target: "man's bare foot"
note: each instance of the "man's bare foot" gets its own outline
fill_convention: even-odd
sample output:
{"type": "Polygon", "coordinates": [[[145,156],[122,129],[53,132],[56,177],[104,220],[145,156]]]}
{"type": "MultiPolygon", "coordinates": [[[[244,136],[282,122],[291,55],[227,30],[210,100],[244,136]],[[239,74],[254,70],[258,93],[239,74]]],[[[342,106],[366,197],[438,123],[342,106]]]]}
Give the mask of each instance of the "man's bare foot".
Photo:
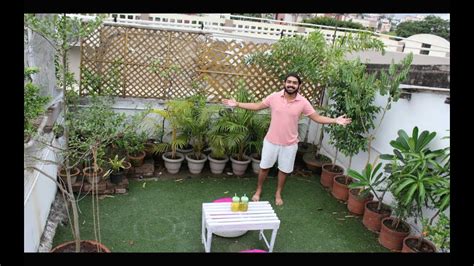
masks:
{"type": "Polygon", "coordinates": [[[255,193],[252,198],[252,201],[256,202],[260,200],[260,194],[256,193],[255,193]]]}
{"type": "Polygon", "coordinates": [[[281,197],[280,196],[276,196],[275,203],[278,207],[279,206],[283,205],[283,201],[281,197]]]}

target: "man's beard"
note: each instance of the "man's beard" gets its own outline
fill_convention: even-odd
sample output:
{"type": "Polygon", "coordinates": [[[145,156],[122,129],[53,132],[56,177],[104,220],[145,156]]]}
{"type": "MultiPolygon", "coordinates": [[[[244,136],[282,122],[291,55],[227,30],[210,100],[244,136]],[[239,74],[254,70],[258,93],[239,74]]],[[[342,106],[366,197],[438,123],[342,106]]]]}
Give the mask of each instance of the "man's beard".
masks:
{"type": "Polygon", "coordinates": [[[299,90],[298,86],[297,89],[291,92],[286,88],[288,87],[284,87],[285,92],[290,95],[296,94],[299,90]]]}

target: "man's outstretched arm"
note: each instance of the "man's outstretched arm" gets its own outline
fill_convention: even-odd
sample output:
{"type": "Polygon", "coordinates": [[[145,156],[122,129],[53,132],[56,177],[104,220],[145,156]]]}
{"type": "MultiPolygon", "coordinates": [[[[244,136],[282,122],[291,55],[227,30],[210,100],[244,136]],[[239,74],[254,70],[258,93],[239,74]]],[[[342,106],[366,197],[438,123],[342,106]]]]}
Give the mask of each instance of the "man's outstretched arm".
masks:
{"type": "Polygon", "coordinates": [[[233,99],[224,99],[222,100],[223,104],[224,104],[231,107],[239,107],[244,109],[257,111],[263,109],[268,108],[262,102],[258,103],[242,103],[238,102],[233,99]]]}
{"type": "Polygon", "coordinates": [[[346,118],[346,115],[343,115],[336,118],[332,118],[324,116],[319,115],[317,112],[315,112],[307,117],[318,123],[323,124],[337,124],[345,126],[346,125],[351,123],[351,118],[346,118]]]}

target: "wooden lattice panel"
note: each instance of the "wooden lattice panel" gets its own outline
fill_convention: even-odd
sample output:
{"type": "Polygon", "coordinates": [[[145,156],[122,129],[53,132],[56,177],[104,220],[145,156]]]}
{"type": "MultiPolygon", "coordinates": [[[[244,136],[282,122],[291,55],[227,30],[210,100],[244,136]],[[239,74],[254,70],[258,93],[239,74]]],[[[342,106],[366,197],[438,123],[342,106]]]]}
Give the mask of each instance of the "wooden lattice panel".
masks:
{"type": "MultiPolygon", "coordinates": [[[[245,64],[247,56],[256,52],[261,52],[271,49],[271,44],[258,44],[250,42],[216,40],[205,34],[176,31],[170,31],[120,26],[105,25],[82,41],[81,48],[81,95],[86,95],[94,92],[125,97],[132,97],[155,98],[164,100],[182,98],[201,92],[206,94],[209,102],[219,102],[223,98],[233,95],[240,80],[244,81],[245,87],[249,89],[257,100],[261,100],[271,93],[282,89],[283,82],[271,74],[265,72],[260,66],[245,64]]],[[[304,83],[300,92],[311,101],[313,105],[319,105],[322,91],[311,84],[304,83]]]]}

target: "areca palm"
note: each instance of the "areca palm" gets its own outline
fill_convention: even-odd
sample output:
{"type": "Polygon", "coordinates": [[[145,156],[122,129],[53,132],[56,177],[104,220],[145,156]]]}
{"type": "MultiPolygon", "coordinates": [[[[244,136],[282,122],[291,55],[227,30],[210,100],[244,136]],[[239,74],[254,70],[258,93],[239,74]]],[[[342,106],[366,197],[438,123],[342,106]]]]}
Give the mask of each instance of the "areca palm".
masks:
{"type": "Polygon", "coordinates": [[[206,106],[206,97],[202,94],[198,94],[193,96],[188,99],[191,105],[190,111],[182,114],[183,116],[184,127],[183,132],[188,136],[193,148],[194,157],[199,160],[202,156],[202,153],[205,145],[210,126],[211,116],[218,110],[218,106],[206,106]]]}
{"type": "MultiPolygon", "coordinates": [[[[232,110],[226,109],[222,114],[221,118],[216,122],[215,126],[214,133],[221,136],[221,140],[225,143],[229,150],[237,155],[236,159],[241,161],[244,160],[244,155],[248,148],[248,143],[250,135],[250,129],[255,113],[245,109],[237,108],[232,110]]],[[[239,102],[254,102],[255,100],[248,90],[244,89],[242,82],[237,90],[234,98],[239,102]]]]}
{"type": "Polygon", "coordinates": [[[156,152],[165,152],[171,148],[171,153],[172,159],[176,159],[176,150],[185,146],[188,142],[188,138],[183,132],[183,126],[186,122],[186,120],[190,115],[191,107],[192,103],[188,101],[182,100],[174,100],[166,103],[166,108],[162,110],[155,109],[150,112],[156,113],[160,115],[169,122],[171,129],[170,133],[171,135],[171,139],[170,143],[159,143],[156,147],[156,152]]]}

